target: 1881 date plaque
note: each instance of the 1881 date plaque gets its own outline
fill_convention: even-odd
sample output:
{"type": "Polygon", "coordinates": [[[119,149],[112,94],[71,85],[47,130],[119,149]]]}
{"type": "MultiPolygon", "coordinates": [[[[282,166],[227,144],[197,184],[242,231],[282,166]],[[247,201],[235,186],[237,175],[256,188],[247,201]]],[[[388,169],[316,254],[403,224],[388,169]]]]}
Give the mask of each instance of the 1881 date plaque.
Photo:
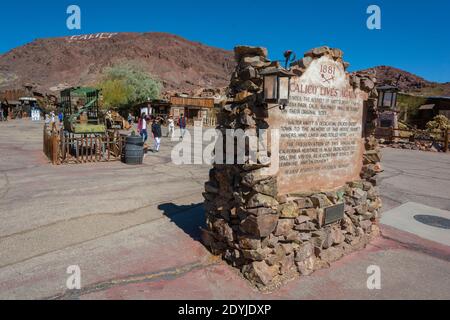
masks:
{"type": "Polygon", "coordinates": [[[327,225],[337,222],[343,219],[344,217],[344,211],[345,205],[346,204],[343,203],[336,205],[325,209],[325,220],[324,224],[327,225]]]}

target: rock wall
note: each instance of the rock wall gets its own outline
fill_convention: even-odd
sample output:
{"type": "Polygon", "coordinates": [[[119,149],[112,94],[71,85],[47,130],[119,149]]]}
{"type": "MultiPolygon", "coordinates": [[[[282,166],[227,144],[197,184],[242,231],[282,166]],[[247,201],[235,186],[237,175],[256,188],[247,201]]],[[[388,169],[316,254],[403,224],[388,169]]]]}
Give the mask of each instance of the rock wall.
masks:
{"type": "MultiPolygon", "coordinates": [[[[260,289],[274,288],[285,279],[297,275],[308,275],[317,270],[328,266],[348,253],[363,248],[375,237],[379,235],[379,213],[382,203],[376,188],[376,175],[381,171],[378,143],[372,136],[376,126],[377,93],[375,89],[375,79],[369,75],[354,74],[347,76],[352,87],[362,89],[370,95],[365,103],[366,135],[365,151],[361,179],[349,182],[337,190],[328,190],[318,193],[278,194],[276,176],[266,176],[259,174],[265,165],[260,163],[235,165],[215,164],[210,173],[210,180],[206,184],[204,192],[207,229],[202,231],[204,244],[216,255],[220,255],[232,266],[238,268],[247,279],[260,289]],[[345,218],[331,225],[324,225],[324,209],[339,203],[345,203],[345,218]]],[[[241,46],[234,48],[237,66],[228,89],[229,104],[225,105],[218,118],[219,123],[218,130],[236,129],[251,130],[268,128],[268,107],[263,101],[263,79],[259,74],[263,69],[279,65],[267,59],[267,50],[263,48],[241,46]]],[[[304,58],[292,64],[291,71],[300,76],[312,60],[327,55],[349,67],[342,59],[342,50],[320,47],[307,52],[304,58]]]]}

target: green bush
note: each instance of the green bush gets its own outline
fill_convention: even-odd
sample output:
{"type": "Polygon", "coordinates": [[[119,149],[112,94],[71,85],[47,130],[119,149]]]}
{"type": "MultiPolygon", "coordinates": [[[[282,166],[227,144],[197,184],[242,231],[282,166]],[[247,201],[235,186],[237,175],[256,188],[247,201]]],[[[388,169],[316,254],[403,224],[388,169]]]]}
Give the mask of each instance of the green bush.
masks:
{"type": "Polygon", "coordinates": [[[99,86],[102,90],[103,100],[104,106],[108,108],[112,108],[116,107],[120,108],[127,107],[147,101],[149,99],[156,99],[159,97],[162,87],[161,83],[149,74],[143,71],[143,68],[138,64],[134,62],[125,62],[109,67],[104,70],[104,78],[99,86]]]}
{"type": "Polygon", "coordinates": [[[126,85],[124,81],[115,79],[117,80],[107,80],[103,81],[100,85],[100,89],[102,90],[103,101],[103,105],[107,108],[119,107],[126,106],[129,102],[129,98],[131,94],[131,88],[126,85]]]}

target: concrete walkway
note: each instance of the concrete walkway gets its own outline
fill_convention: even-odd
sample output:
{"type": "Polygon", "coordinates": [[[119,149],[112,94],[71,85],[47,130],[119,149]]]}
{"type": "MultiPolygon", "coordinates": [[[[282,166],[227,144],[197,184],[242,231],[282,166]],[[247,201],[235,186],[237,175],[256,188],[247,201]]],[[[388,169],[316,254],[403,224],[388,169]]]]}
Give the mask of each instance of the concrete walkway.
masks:
{"type": "MultiPolygon", "coordinates": [[[[148,154],[143,166],[131,167],[118,163],[61,166],[57,167],[50,165],[42,153],[42,126],[28,121],[0,123],[0,262],[0,299],[296,299],[433,299],[450,299],[450,247],[389,226],[383,226],[383,235],[365,250],[346,257],[329,269],[320,271],[309,277],[294,280],[273,294],[262,294],[252,289],[235,270],[209,254],[199,241],[199,226],[203,225],[202,193],[209,169],[208,165],[176,166],[170,162],[170,150],[176,144],[163,139],[161,154],[148,154]],[[77,265],[81,268],[82,290],[77,292],[66,291],[67,267],[77,265]],[[382,290],[367,290],[367,267],[378,264],[382,271],[382,290]]],[[[384,149],[385,170],[380,187],[388,210],[410,201],[445,210],[450,210],[449,194],[450,186],[449,174],[450,156],[400,150],[384,149]]]]}
{"type": "Polygon", "coordinates": [[[422,238],[449,246],[450,246],[450,211],[447,211],[426,206],[412,202],[409,202],[384,213],[381,222],[385,225],[391,226],[400,230],[414,234],[422,238]]]}

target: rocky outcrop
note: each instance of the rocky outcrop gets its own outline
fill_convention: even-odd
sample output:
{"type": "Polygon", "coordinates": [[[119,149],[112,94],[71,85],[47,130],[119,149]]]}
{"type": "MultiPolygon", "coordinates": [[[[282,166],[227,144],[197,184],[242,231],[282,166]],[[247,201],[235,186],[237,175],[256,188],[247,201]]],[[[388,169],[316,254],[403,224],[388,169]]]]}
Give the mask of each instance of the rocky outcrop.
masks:
{"type": "Polygon", "coordinates": [[[400,69],[389,66],[379,66],[360,71],[363,72],[373,74],[377,79],[379,85],[394,85],[398,87],[401,92],[417,94],[426,96],[431,94],[442,95],[450,95],[450,83],[439,83],[430,81],[411,73],[400,69]]]}

